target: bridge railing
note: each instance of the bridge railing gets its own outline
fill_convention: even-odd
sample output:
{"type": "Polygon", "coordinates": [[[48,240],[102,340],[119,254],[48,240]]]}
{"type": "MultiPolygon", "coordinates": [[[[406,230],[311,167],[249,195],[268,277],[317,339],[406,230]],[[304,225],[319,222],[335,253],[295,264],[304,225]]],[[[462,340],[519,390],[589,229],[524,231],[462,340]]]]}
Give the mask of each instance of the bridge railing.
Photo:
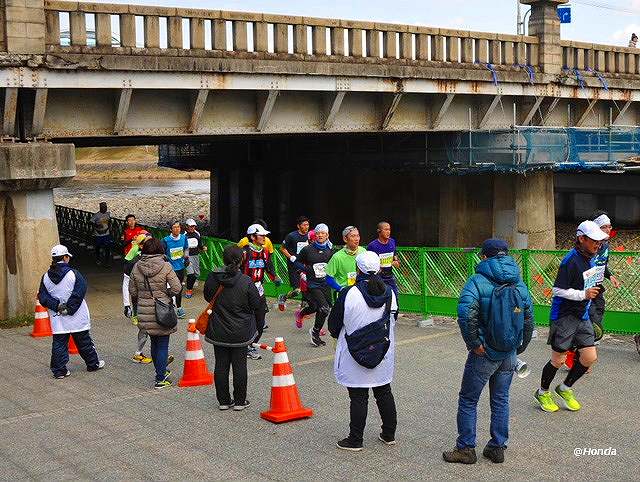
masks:
{"type": "MultiPolygon", "coordinates": [[[[480,260],[477,249],[410,247],[399,247],[398,252],[400,267],[394,269],[400,292],[400,304],[403,311],[456,317],[458,296],[468,277],[472,274],[480,260]]],[[[610,258],[610,269],[622,283],[621,288],[607,290],[607,310],[605,316],[605,329],[610,332],[629,333],[640,333],[640,252],[628,252],[612,251],[610,258]]],[[[533,297],[536,324],[548,325],[553,285],[558,268],[567,251],[513,250],[510,252],[520,267],[523,278],[533,297]]],[[[94,244],[89,221],[92,213],[56,205],[58,226],[62,242],[78,244],[80,248],[94,244]]],[[[201,254],[201,279],[205,279],[210,271],[222,265],[222,249],[232,241],[211,237],[203,237],[208,249],[201,254]]],[[[276,244],[274,258],[276,271],[285,284],[279,288],[269,281],[264,285],[268,297],[289,291],[286,260],[276,244]]],[[[118,238],[125,221],[113,219],[114,237],[118,238]]],[[[154,236],[160,238],[168,233],[160,228],[149,228],[154,236]]]]}
{"type": "Polygon", "coordinates": [[[633,75],[640,74],[639,49],[573,41],[561,41],[563,56],[563,66],[568,69],[582,71],[591,71],[608,74],[628,74],[633,75]]]}
{"type": "Polygon", "coordinates": [[[305,60],[368,59],[409,62],[436,62],[469,67],[475,64],[491,64],[495,66],[536,66],[538,62],[538,37],[523,36],[372,22],[228,11],[74,2],[47,0],[45,4],[46,24],[46,43],[50,51],[61,49],[73,51],[132,54],[176,55],[179,51],[190,50],[189,55],[231,55],[249,53],[272,58],[296,56],[305,60]]]}

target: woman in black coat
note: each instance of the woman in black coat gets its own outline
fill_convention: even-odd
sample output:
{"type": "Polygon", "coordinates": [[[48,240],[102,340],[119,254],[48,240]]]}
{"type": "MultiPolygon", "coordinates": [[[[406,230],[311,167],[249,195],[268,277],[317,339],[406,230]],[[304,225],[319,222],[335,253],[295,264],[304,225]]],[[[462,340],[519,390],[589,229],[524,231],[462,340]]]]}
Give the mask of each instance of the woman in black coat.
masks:
{"type": "Polygon", "coordinates": [[[235,245],[228,245],[223,252],[224,267],[213,271],[208,275],[204,288],[204,298],[208,302],[219,292],[209,319],[205,340],[214,345],[215,361],[215,380],[216,394],[220,410],[227,410],[231,408],[238,411],[247,407],[250,402],[246,399],[247,383],[247,347],[252,344],[257,334],[255,311],[261,307],[261,298],[256,287],[250,277],[241,273],[240,268],[242,261],[242,250],[235,245]],[[233,367],[233,379],[234,399],[231,398],[229,390],[229,377],[230,367],[233,367]]]}

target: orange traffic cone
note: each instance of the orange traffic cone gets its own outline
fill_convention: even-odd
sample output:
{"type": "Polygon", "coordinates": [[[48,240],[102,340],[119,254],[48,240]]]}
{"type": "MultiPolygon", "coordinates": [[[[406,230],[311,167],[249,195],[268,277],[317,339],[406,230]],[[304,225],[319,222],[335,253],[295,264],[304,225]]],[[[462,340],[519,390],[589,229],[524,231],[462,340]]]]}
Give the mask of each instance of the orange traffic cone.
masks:
{"type": "Polygon", "coordinates": [[[566,355],[566,357],[565,364],[568,369],[572,369],[573,365],[574,365],[575,351],[571,350],[569,350],[566,355]]]}
{"type": "Polygon", "coordinates": [[[305,418],[311,417],[313,413],[312,409],[302,406],[300,398],[295,382],[291,365],[289,361],[284,341],[282,337],[275,338],[275,345],[273,349],[274,357],[272,375],[272,383],[270,409],[260,414],[263,419],[276,423],[280,423],[305,418]]]}
{"type": "Polygon", "coordinates": [[[45,337],[52,336],[51,324],[48,312],[48,310],[40,304],[38,300],[36,300],[35,310],[34,315],[34,324],[33,329],[31,335],[33,337],[45,337]]]}
{"type": "Polygon", "coordinates": [[[79,354],[78,348],[77,347],[74,341],[73,336],[70,335],[69,340],[68,348],[69,350],[69,354],[79,354]]]}
{"type": "Polygon", "coordinates": [[[195,320],[190,318],[188,327],[185,357],[183,375],[178,384],[179,387],[209,385],[213,383],[213,376],[209,371],[207,366],[198,332],[195,328],[195,320]]]}

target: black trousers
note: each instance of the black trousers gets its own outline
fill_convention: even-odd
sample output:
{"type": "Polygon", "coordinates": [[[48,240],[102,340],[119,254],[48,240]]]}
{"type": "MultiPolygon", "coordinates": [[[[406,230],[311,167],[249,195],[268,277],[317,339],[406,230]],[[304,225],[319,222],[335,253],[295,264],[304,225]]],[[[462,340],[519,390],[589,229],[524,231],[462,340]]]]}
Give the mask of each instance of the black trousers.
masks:
{"type": "Polygon", "coordinates": [[[264,328],[265,324],[266,313],[269,311],[266,298],[263,294],[262,299],[262,303],[261,307],[257,309],[255,313],[257,333],[258,333],[254,341],[256,343],[259,341],[263,333],[264,328]]]}
{"type": "Polygon", "coordinates": [[[325,321],[330,312],[332,303],[331,298],[331,289],[327,286],[319,288],[309,288],[306,294],[307,301],[309,305],[302,310],[302,315],[309,315],[315,312],[316,313],[314,326],[314,330],[318,332],[322,329],[325,321]]]}
{"type": "Polygon", "coordinates": [[[247,384],[247,347],[227,347],[214,345],[215,363],[214,376],[216,391],[216,396],[219,404],[224,405],[230,404],[231,400],[229,389],[229,380],[230,366],[233,370],[233,400],[238,404],[242,403],[246,400],[247,384]]]}
{"type": "MultiPolygon", "coordinates": [[[[356,388],[348,387],[350,399],[350,431],[349,438],[356,443],[361,444],[366,423],[368,407],[369,388],[356,388]]],[[[372,388],[374,395],[382,421],[382,433],[385,437],[394,439],[397,425],[397,415],[395,401],[392,393],[390,384],[385,385],[372,388]]]]}
{"type": "MultiPolygon", "coordinates": [[[[185,270],[183,267],[183,269],[175,271],[176,274],[178,278],[181,283],[184,281],[185,275],[185,270]]],[[[176,306],[177,308],[181,307],[182,295],[182,288],[180,292],[175,296],[176,302],[176,306]]]]}
{"type": "Polygon", "coordinates": [[[79,354],[86,364],[88,371],[92,371],[97,370],[99,361],[98,355],[88,329],[81,332],[58,334],[53,335],[51,360],[49,365],[54,376],[64,375],[67,371],[67,364],[69,360],[69,352],[68,348],[70,335],[72,337],[78,349],[79,354]]]}

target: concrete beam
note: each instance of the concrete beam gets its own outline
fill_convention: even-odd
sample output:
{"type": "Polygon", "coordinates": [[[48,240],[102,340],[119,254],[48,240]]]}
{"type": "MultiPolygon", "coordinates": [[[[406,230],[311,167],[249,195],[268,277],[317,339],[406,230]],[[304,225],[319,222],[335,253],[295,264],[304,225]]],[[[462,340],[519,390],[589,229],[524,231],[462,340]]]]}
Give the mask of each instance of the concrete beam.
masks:
{"type": "Polygon", "coordinates": [[[483,116],[479,124],[479,129],[481,130],[485,128],[493,112],[500,101],[502,96],[500,95],[495,95],[491,103],[488,107],[483,116]]]}
{"type": "Polygon", "coordinates": [[[205,107],[209,92],[209,89],[199,89],[196,97],[192,111],[189,127],[189,132],[193,133],[197,132],[200,124],[201,117],[205,107]]]}
{"type": "Polygon", "coordinates": [[[577,122],[575,126],[578,127],[582,127],[584,123],[585,122],[595,106],[599,99],[593,99],[591,100],[590,100],[585,110],[577,122]]]}
{"type": "Polygon", "coordinates": [[[632,103],[631,101],[627,101],[624,105],[615,116],[613,120],[612,125],[616,125],[620,119],[624,116],[626,112],[631,105],[632,103]]]}
{"type": "Polygon", "coordinates": [[[533,105],[528,112],[524,119],[522,123],[523,126],[527,126],[530,125],[532,120],[536,113],[537,112],[538,112],[541,105],[545,98],[546,97],[540,96],[538,97],[537,97],[533,105]]]}
{"type": "Polygon", "coordinates": [[[17,111],[18,97],[18,88],[12,87],[7,87],[5,90],[4,109],[3,116],[3,136],[14,137],[15,135],[15,124],[17,111]]]}
{"type": "Polygon", "coordinates": [[[129,109],[132,92],[131,88],[120,89],[120,91],[118,103],[116,117],[114,125],[114,133],[118,134],[124,129],[126,125],[126,121],[129,109]]]}
{"type": "Polygon", "coordinates": [[[438,110],[438,112],[432,124],[432,129],[437,129],[441,123],[446,113],[454,99],[456,94],[447,94],[441,106],[438,110]]]}
{"type": "Polygon", "coordinates": [[[256,127],[257,131],[262,132],[267,125],[269,120],[276,101],[279,94],[279,90],[270,90],[265,100],[259,102],[258,113],[259,111],[259,119],[256,127]]]}
{"type": "Polygon", "coordinates": [[[34,103],[32,127],[31,132],[31,136],[35,138],[39,137],[42,133],[44,126],[44,122],[46,110],[48,91],[45,87],[44,89],[36,89],[35,101],[34,103]]]}
{"type": "Polygon", "coordinates": [[[386,130],[388,127],[398,107],[403,95],[402,93],[396,93],[393,98],[387,110],[381,125],[381,130],[386,130]]]}
{"type": "Polygon", "coordinates": [[[323,130],[327,131],[331,129],[334,123],[346,93],[345,91],[339,91],[334,94],[329,111],[323,126],[323,130]]]}

